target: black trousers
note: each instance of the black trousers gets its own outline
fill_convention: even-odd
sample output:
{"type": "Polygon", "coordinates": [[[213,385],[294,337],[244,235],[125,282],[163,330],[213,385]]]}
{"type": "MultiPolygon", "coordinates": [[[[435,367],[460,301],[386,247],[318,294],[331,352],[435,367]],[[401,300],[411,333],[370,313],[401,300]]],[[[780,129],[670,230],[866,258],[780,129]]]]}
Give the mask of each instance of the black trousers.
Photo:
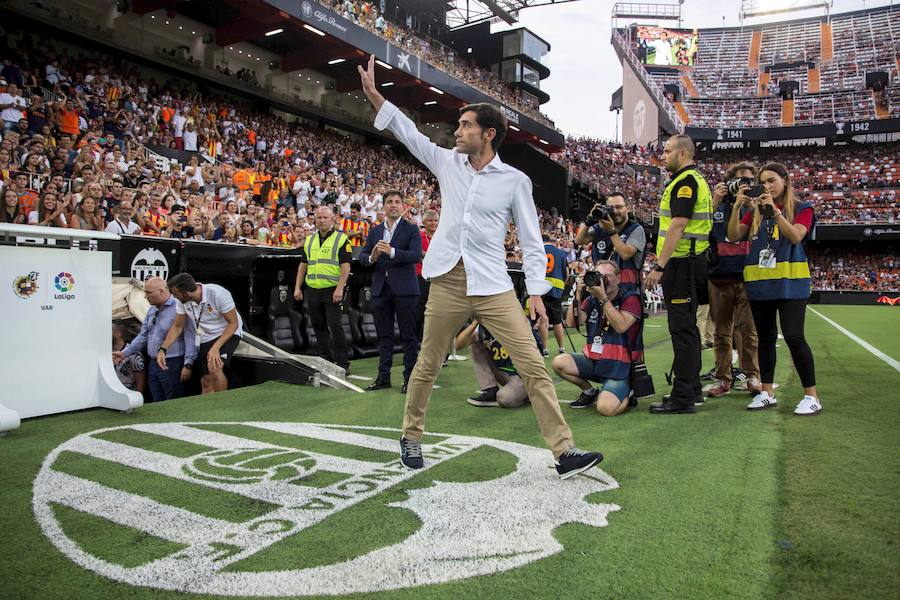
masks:
{"type": "Polygon", "coordinates": [[[419,274],[418,279],[420,292],[417,303],[416,312],[416,337],[421,345],[424,331],[425,311],[429,294],[430,286],[430,282],[426,280],[419,274]]]}
{"type": "Polygon", "coordinates": [[[379,360],[379,379],[389,379],[393,362],[394,344],[393,336],[395,319],[398,327],[403,347],[404,369],[404,381],[408,381],[418,356],[420,342],[416,330],[416,312],[419,299],[419,295],[395,295],[389,286],[385,285],[380,296],[372,297],[373,312],[378,338],[379,360]]]}
{"type": "Polygon", "coordinates": [[[776,347],[777,337],[776,314],[780,318],[781,330],[804,388],[816,386],[813,355],[804,335],[806,300],[773,300],[771,301],[751,301],[750,305],[758,337],[758,351],[761,381],[765,383],[773,383],[776,363],[776,347]]]}
{"type": "Polygon", "coordinates": [[[701,361],[701,341],[696,322],[698,302],[697,293],[698,286],[707,284],[707,263],[705,255],[695,257],[675,258],[669,260],[661,281],[667,315],[668,327],[672,342],[674,354],[674,378],[670,401],[677,403],[690,404],[701,395],[700,375],[701,361]]]}
{"type": "Polygon", "coordinates": [[[307,303],[307,312],[311,319],[317,338],[317,350],[320,356],[344,368],[350,365],[348,346],[342,324],[342,304],[333,302],[334,287],[318,289],[307,287],[304,293],[307,303]]]}

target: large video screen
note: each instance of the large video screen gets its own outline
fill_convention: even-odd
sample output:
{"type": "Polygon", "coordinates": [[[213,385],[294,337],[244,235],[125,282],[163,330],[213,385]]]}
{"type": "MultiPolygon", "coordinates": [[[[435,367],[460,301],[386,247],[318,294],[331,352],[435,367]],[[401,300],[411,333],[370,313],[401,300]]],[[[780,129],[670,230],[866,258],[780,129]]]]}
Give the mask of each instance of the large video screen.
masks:
{"type": "Polygon", "coordinates": [[[655,65],[693,66],[698,50],[698,35],[696,30],[670,29],[655,26],[637,26],[635,29],[636,51],[643,64],[655,65]]]}

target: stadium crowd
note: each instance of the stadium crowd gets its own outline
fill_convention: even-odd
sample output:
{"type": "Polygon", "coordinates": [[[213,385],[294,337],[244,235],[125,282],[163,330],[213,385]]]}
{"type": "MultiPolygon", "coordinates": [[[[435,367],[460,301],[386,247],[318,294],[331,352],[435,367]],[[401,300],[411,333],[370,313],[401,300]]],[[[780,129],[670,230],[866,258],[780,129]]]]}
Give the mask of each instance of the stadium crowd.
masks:
{"type": "MultiPolygon", "coordinates": [[[[382,220],[381,196],[388,189],[399,189],[404,198],[408,219],[420,226],[425,210],[441,210],[436,180],[416,163],[384,147],[366,146],[345,137],[297,122],[292,124],[228,97],[200,96],[179,79],[162,82],[144,78],[138,70],[122,71],[111,56],[86,56],[55,48],[52,41],[25,33],[15,36],[15,51],[5,54],[0,83],[4,135],[0,149],[0,179],[3,202],[0,221],[238,243],[299,247],[314,228],[313,208],[322,203],[333,205],[339,215],[338,226],[348,231],[365,231],[382,220]],[[194,153],[185,164],[160,160],[147,152],[148,144],[194,153]]],[[[728,164],[742,159],[783,161],[791,170],[800,196],[816,203],[819,222],[897,222],[900,218],[896,197],[898,143],[856,147],[767,149],[764,157],[724,150],[700,155],[699,166],[711,181],[720,181],[728,164]]],[[[626,193],[636,214],[645,218],[656,205],[662,183],[658,148],[633,146],[587,138],[569,138],[564,151],[552,156],[577,179],[601,190],[620,189],[626,193]]],[[[541,224],[558,246],[568,252],[573,271],[583,271],[590,254],[574,247],[576,222],[542,210],[541,224]]],[[[513,226],[506,244],[510,263],[522,261],[513,226]]]]}
{"type": "Polygon", "coordinates": [[[850,290],[888,292],[900,292],[900,263],[893,248],[884,254],[858,250],[849,252],[833,248],[814,248],[810,253],[810,264],[814,290],[850,290]]]}

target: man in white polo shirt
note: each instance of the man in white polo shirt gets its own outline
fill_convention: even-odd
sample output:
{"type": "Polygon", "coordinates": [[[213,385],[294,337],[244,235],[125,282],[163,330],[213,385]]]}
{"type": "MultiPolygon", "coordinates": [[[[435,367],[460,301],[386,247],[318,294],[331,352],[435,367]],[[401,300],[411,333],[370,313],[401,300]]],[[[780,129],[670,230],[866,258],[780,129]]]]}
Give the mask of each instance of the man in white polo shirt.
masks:
{"type": "Polygon", "coordinates": [[[166,352],[172,342],[178,339],[185,325],[194,329],[198,353],[194,363],[200,376],[203,394],[227,390],[228,382],[224,370],[230,363],[242,335],[242,322],[231,293],[220,285],[197,283],[189,273],[180,273],[169,279],[168,283],[171,293],[176,299],[176,317],[156,357],[161,370],[166,370],[166,352]]]}

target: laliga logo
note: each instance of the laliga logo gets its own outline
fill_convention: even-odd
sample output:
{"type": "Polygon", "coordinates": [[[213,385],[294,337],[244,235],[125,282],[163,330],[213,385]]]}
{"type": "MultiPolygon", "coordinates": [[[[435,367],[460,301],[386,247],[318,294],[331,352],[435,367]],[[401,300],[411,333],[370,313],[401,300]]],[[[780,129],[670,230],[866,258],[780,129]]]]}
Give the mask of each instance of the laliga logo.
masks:
{"type": "Polygon", "coordinates": [[[163,253],[159,250],[155,248],[145,248],[138,253],[133,260],[131,266],[131,277],[136,280],[143,282],[152,277],[158,277],[164,280],[168,280],[169,269],[167,261],[163,253]]]}
{"type": "MultiPolygon", "coordinates": [[[[224,423],[154,423],[111,428],[82,434],[58,446],[46,457],[33,485],[33,510],[41,528],[57,549],[77,564],[100,575],[132,585],[190,593],[268,597],[367,593],[435,584],[505,571],[548,557],[564,549],[552,532],[567,522],[604,528],[609,513],[619,510],[618,505],[587,503],[586,496],[617,488],[617,482],[600,470],[561,483],[555,476],[546,450],[502,440],[432,433],[437,442],[422,445],[427,468],[416,471],[405,470],[396,457],[398,431],[382,428],[275,422],[224,423]],[[257,570],[268,549],[284,539],[302,534],[287,543],[301,544],[305,530],[390,489],[395,498],[398,486],[433,467],[482,448],[512,456],[513,471],[490,481],[446,482],[437,477],[429,487],[405,486],[403,499],[385,505],[410,511],[419,519],[418,529],[399,542],[384,528],[385,545],[332,562],[291,569],[278,565],[270,572],[257,570]],[[138,480],[143,472],[176,479],[199,490],[195,498],[228,493],[259,509],[239,523],[220,503],[211,502],[201,514],[54,469],[58,457],[74,454],[112,462],[138,480]],[[150,559],[112,562],[92,554],[58,522],[54,509],[58,504],[179,545],[167,555],[150,559]],[[127,440],[128,433],[179,440],[212,449],[190,456],[176,456],[102,438],[105,432],[115,432],[114,440],[127,440]],[[354,458],[279,446],[234,434],[234,426],[297,439],[291,446],[320,439],[316,447],[353,449],[354,458]],[[216,432],[227,424],[229,434],[216,432]],[[243,570],[245,558],[254,566],[243,570]]],[[[299,551],[314,554],[318,549],[312,546],[299,551]]]]}
{"type": "Polygon", "coordinates": [[[61,272],[54,278],[54,286],[61,293],[57,294],[54,294],[54,299],[61,300],[71,300],[75,298],[75,295],[68,293],[74,289],[75,279],[71,273],[61,272]]]}
{"type": "Polygon", "coordinates": [[[645,123],[646,110],[646,105],[643,99],[639,99],[635,105],[633,111],[633,129],[636,138],[640,139],[642,136],[645,123]]]}

